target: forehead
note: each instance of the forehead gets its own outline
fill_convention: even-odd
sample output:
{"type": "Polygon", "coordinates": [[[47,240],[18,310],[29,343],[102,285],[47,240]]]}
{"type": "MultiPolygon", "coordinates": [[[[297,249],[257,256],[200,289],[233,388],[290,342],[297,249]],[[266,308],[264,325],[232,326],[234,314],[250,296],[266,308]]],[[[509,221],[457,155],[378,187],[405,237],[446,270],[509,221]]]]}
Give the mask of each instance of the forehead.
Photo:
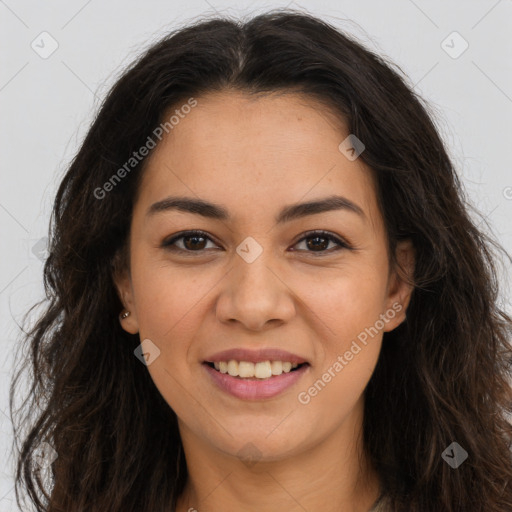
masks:
{"type": "MultiPolygon", "coordinates": [[[[276,93],[253,96],[237,91],[213,93],[195,98],[198,104],[180,118],[149,156],[139,190],[139,202],[147,204],[164,199],[166,195],[193,195],[222,204],[231,205],[236,212],[250,211],[258,205],[262,208],[275,210],[286,204],[337,194],[343,195],[362,207],[374,226],[377,209],[374,185],[371,173],[361,159],[350,160],[337,148],[349,134],[341,118],[321,103],[310,97],[294,93],[276,93]]],[[[175,105],[163,118],[169,118],[181,105],[175,105]]]]}

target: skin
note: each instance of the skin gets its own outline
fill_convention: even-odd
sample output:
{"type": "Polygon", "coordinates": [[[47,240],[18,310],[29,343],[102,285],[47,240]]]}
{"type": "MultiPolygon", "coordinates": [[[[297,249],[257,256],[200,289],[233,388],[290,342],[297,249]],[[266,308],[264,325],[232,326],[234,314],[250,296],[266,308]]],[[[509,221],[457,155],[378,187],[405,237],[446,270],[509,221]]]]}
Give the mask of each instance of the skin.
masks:
{"type": "MultiPolygon", "coordinates": [[[[125,330],[151,340],[161,352],[147,368],[161,395],[177,414],[190,476],[177,512],[230,510],[273,511],[367,512],[380,494],[380,480],[365,458],[361,438],[365,389],[378,360],[383,332],[395,329],[404,319],[412,288],[390,267],[385,230],[371,175],[360,158],[350,161],[337,147],[349,134],[341,120],[313,99],[293,93],[250,97],[242,92],[225,91],[198,97],[198,103],[151,153],[133,211],[130,238],[130,268],[115,278],[119,294],[130,316],[120,321],[125,330]],[[234,347],[250,348],[276,347],[298,354],[311,363],[307,373],[291,388],[271,399],[248,401],[233,397],[213,386],[202,364],[208,354],[234,347]],[[306,391],[348,350],[361,332],[375,323],[395,302],[403,307],[337,374],[307,405],[298,402],[298,393],[306,391]],[[319,213],[278,225],[273,220],[284,205],[323,198],[338,193],[361,207],[364,217],[345,209],[319,213]],[[225,207],[233,217],[229,220],[216,220],[174,210],[147,215],[150,206],[174,194],[207,200],[225,207]],[[180,239],[175,246],[192,248],[190,257],[161,246],[162,242],[178,232],[192,229],[204,230],[211,239],[180,239]],[[307,230],[325,230],[349,242],[354,249],[337,248],[337,243],[322,239],[324,246],[318,250],[302,236],[307,230]],[[256,240],[264,252],[249,264],[235,250],[248,235],[256,240]],[[258,450],[258,460],[250,465],[237,453],[251,442],[258,450]]],[[[414,259],[411,245],[402,241],[396,256],[411,273],[414,259]]]]}

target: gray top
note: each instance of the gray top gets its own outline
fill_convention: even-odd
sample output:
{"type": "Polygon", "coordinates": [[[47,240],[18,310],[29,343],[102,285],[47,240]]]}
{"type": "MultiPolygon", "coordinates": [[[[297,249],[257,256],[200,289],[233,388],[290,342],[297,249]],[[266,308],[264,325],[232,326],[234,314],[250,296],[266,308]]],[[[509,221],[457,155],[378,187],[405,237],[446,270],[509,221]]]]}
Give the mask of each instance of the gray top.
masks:
{"type": "Polygon", "coordinates": [[[391,512],[389,508],[389,500],[383,495],[385,494],[381,494],[381,495],[377,500],[372,507],[368,512],[391,512]]]}

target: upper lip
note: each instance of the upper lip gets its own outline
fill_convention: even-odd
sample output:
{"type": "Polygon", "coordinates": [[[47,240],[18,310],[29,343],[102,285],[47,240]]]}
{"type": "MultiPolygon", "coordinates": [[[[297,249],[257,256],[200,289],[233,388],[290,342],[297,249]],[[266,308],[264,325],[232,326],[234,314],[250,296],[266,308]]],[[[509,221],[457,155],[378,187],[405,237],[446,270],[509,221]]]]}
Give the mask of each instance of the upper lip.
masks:
{"type": "Polygon", "coordinates": [[[218,362],[231,360],[252,362],[255,363],[269,360],[272,361],[282,361],[300,364],[307,363],[306,359],[300,356],[281,349],[271,348],[263,348],[255,350],[251,350],[240,348],[235,348],[216,353],[206,358],[204,362],[218,362]]]}

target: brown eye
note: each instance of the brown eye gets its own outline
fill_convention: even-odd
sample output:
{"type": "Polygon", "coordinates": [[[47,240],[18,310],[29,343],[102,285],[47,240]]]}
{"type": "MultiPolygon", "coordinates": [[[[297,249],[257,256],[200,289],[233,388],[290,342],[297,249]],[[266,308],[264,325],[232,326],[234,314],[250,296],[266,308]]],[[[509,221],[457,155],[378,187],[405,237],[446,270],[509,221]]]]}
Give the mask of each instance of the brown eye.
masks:
{"type": "Polygon", "coordinates": [[[184,246],[188,249],[193,250],[198,249],[200,250],[205,248],[205,237],[196,235],[192,235],[194,236],[185,236],[181,238],[184,240],[184,246]]]}
{"type": "Polygon", "coordinates": [[[213,241],[206,234],[200,231],[187,231],[175,236],[168,240],[166,240],[162,243],[162,247],[172,250],[191,253],[204,251],[206,249],[207,241],[213,241]]]}
{"type": "MultiPolygon", "coordinates": [[[[207,245],[210,241],[216,247],[211,238],[205,233],[201,231],[187,231],[174,236],[162,243],[162,247],[169,250],[178,252],[191,254],[195,253],[199,254],[208,249],[207,245]]],[[[314,255],[330,254],[341,249],[351,249],[351,246],[346,242],[328,232],[320,231],[313,231],[308,233],[295,245],[306,240],[305,249],[300,249],[300,252],[312,253],[314,255]],[[329,248],[330,243],[334,243],[334,247],[329,248]]]]}
{"type": "Polygon", "coordinates": [[[327,237],[321,236],[316,236],[312,238],[311,237],[307,239],[308,241],[306,244],[308,248],[316,251],[318,249],[326,249],[329,244],[329,239],[328,241],[327,237]]]}
{"type": "Polygon", "coordinates": [[[322,254],[329,254],[343,248],[347,249],[351,249],[350,245],[337,237],[327,232],[321,231],[308,232],[298,243],[305,241],[305,247],[304,251],[306,252],[322,254]],[[331,242],[335,244],[333,248],[327,250],[331,242]]]}

